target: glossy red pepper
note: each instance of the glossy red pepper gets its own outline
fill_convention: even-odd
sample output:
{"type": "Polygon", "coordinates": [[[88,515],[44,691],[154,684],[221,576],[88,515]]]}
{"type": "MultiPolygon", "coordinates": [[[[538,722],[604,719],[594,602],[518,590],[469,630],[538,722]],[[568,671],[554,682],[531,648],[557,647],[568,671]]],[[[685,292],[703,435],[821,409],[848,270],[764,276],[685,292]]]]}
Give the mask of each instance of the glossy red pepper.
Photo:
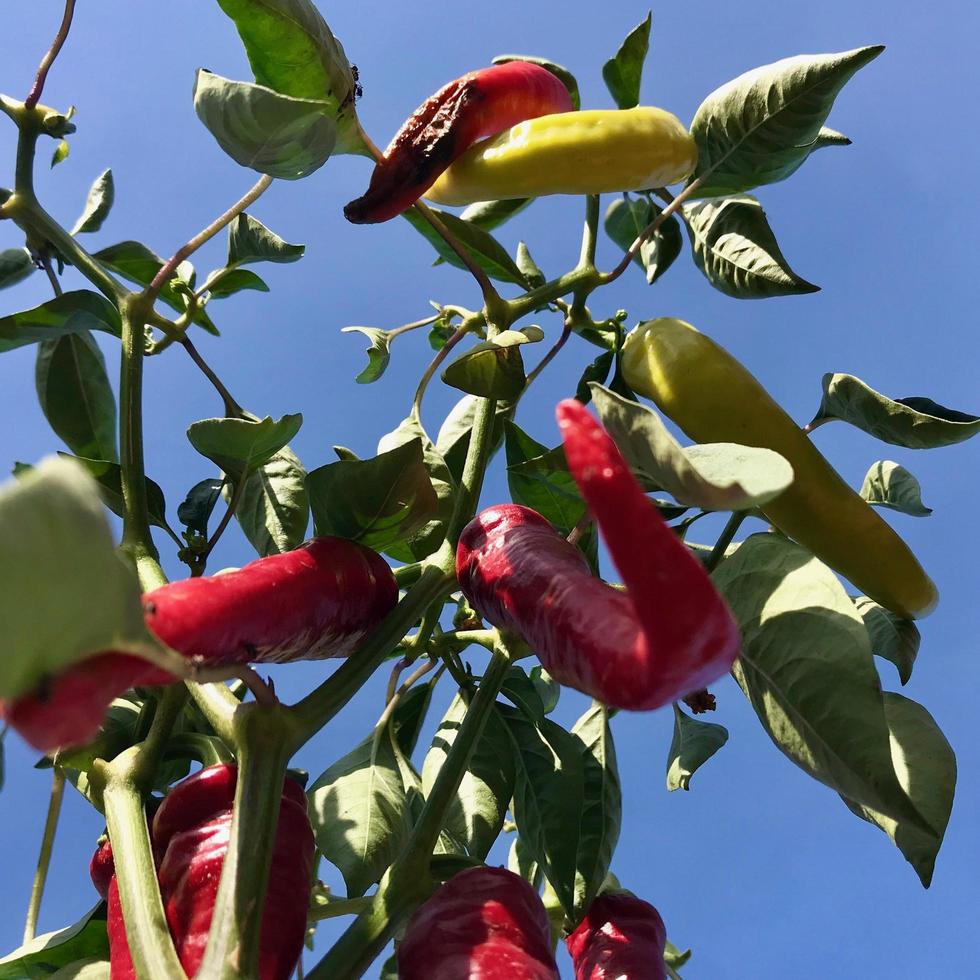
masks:
{"type": "Polygon", "coordinates": [[[373,172],[368,191],[345,207],[345,216],[353,223],[371,223],[389,220],[412,206],[449,166],[458,157],[477,141],[497,134],[524,120],[573,110],[574,106],[567,89],[555,75],[543,67],[525,62],[515,61],[471,72],[447,84],[418,108],[397,133],[373,172]]]}
{"type": "MultiPolygon", "coordinates": [[[[147,626],[163,642],[185,656],[214,665],[253,662],[263,663],[348,656],[397,602],[398,588],[390,568],[380,555],[354,542],[334,537],[319,537],[290,552],[256,560],[233,572],[171,583],[142,596],[147,626]]],[[[135,656],[108,651],[73,665],[34,693],[0,703],[0,717],[43,753],[87,743],[97,734],[111,700],[133,687],[172,683],[175,677],[135,656]]]]}
{"type": "Polygon", "coordinates": [[[559,976],[552,951],[549,920],[539,896],[524,879],[502,868],[476,867],[462,871],[440,887],[430,899],[415,912],[398,947],[397,954],[399,980],[558,980],[559,976]]]}
{"type": "MultiPolygon", "coordinates": [[[[158,876],[166,917],[179,959],[189,978],[195,975],[203,958],[222,868],[228,844],[237,771],[234,765],[219,765],[204,769],[175,786],[158,810],[152,824],[152,842],[158,861],[158,876]]],[[[315,845],[302,788],[291,779],[285,779],[261,928],[259,963],[259,980],[287,980],[294,968],[305,938],[315,845]]],[[[90,869],[96,887],[107,896],[111,970],[111,980],[130,980],[135,977],[112,866],[111,845],[106,841],[96,853],[90,869]]]]}
{"type": "Polygon", "coordinates": [[[652,710],[708,685],[730,669],[739,652],[739,631],[733,616],[703,568],[664,521],[638,485],[612,439],[579,402],[569,399],[559,404],[557,412],[569,468],[593,514],[627,591],[620,591],[594,577],[580,551],[566,541],[539,513],[514,504],[487,508],[462,531],[457,551],[457,574],[462,591],[473,606],[494,625],[520,633],[554,679],[613,707],[631,710],[652,710]]]}
{"type": "Polygon", "coordinates": [[[573,962],[576,980],[665,980],[664,954],[666,942],[666,931],[662,918],[652,905],[625,892],[606,892],[595,899],[581,923],[565,941],[573,962]]]}

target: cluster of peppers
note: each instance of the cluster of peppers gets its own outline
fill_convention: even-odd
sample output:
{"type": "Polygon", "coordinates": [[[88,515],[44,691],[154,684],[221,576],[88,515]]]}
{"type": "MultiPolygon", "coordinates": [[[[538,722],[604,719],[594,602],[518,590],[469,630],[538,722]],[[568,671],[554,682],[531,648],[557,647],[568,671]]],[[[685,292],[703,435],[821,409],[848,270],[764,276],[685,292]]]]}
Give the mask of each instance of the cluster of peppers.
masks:
{"type": "MultiPolygon", "coordinates": [[[[612,587],[594,576],[581,553],[536,512],[513,503],[486,508],[461,532],[455,560],[459,586],[473,608],[491,624],[520,634],[554,679],[617,709],[651,710],[700,690],[730,669],[739,652],[739,628],[707,574],[641,490],[610,436],[577,401],[565,400],[556,409],[568,465],[626,587],[612,587]]],[[[663,186],[685,178],[697,165],[696,145],[677,118],[660,109],[574,112],[570,95],[558,77],[538,65],[514,62],[470,73],[442,88],[410,117],[377,163],[367,193],[344,209],[353,223],[384,221],[403,212],[423,196],[447,204],[558,193],[596,193],[663,186]]],[[[925,615],[936,601],[935,588],[900,539],[843,481],[748,372],[715,343],[682,321],[663,319],[641,324],[627,340],[622,361],[626,380],[698,441],[728,441],[777,449],[795,468],[794,484],[763,509],[772,524],[798,540],[889,609],[907,616],[925,615]]],[[[258,560],[233,573],[169,584],[143,596],[146,625],[164,644],[195,661],[216,665],[348,656],[397,603],[398,587],[384,558],[355,543],[323,536],[288,554],[258,560]]],[[[415,912],[397,949],[399,976],[406,980],[546,980],[557,977],[549,921],[539,896],[524,879],[502,869],[477,867],[458,873],[415,912]]],[[[201,963],[228,841],[237,769],[223,764],[203,770],[174,787],[153,816],[151,837],[167,919],[183,969],[192,977],[201,963]]],[[[172,684],[174,677],[134,656],[109,650],[76,665],[27,696],[0,703],[0,716],[43,752],[84,743],[94,736],[112,699],[135,685],[172,684]]],[[[312,881],[314,843],[303,790],[288,778],[284,784],[260,945],[261,980],[286,980],[300,954],[312,881]]],[[[656,908],[626,892],[604,892],[566,939],[578,980],[662,980],[666,930],[656,908]]],[[[106,840],[92,858],[91,877],[107,902],[113,980],[134,977],[109,844],[106,840]]]]}

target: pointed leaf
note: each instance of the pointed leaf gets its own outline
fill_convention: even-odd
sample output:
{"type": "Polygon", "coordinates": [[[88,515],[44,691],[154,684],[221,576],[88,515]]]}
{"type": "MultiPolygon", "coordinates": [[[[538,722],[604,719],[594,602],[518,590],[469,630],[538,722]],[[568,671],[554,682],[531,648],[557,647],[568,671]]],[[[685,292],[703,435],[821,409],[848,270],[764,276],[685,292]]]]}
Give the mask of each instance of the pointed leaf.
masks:
{"type": "Polygon", "coordinates": [[[30,253],[26,248],[14,248],[0,252],[0,289],[11,287],[24,280],[36,269],[30,253]]]}
{"type": "Polygon", "coordinates": [[[196,484],[190,489],[177,510],[178,520],[194,534],[207,538],[208,534],[208,523],[224,484],[222,479],[208,478],[196,484]]]}
{"type": "Polygon", "coordinates": [[[544,284],[547,279],[534,260],[525,242],[520,240],[515,259],[517,265],[523,276],[528,288],[534,289],[544,284]]]}
{"type": "Polygon", "coordinates": [[[269,286],[255,273],[250,270],[244,269],[224,267],[211,273],[208,277],[203,288],[209,293],[211,299],[218,299],[225,298],[244,290],[254,290],[264,292],[269,292],[269,286]]]}
{"type": "Polygon", "coordinates": [[[899,780],[918,810],[928,820],[929,830],[897,820],[843,797],[845,804],[858,816],[879,827],[889,836],[912,866],[925,889],[930,886],[936,858],[944,837],[953,802],[956,779],[956,759],[952,748],[933,718],[922,706],[896,693],[886,692],[884,696],[885,711],[891,737],[893,761],[899,780]]]}
{"type": "Polygon", "coordinates": [[[50,165],[51,169],[63,162],[67,159],[70,153],[70,145],[66,139],[61,139],[57,145],[53,153],[50,165]]]}
{"type": "Polygon", "coordinates": [[[823,378],[824,393],[820,407],[809,428],[833,419],[843,420],[884,442],[913,449],[935,448],[963,442],[980,432],[980,417],[947,408],[923,397],[892,399],[875,391],[862,381],[852,375],[827,373],[823,378]]]}
{"type": "Polygon", "coordinates": [[[902,686],[909,681],[918,652],[921,638],[919,631],[914,621],[904,619],[881,606],[866,596],[858,596],[853,599],[868,631],[872,652],[876,655],[888,660],[896,666],[902,686]]]}
{"type": "Polygon", "coordinates": [[[359,332],[368,338],[370,345],[366,352],[368,356],[368,364],[355,379],[358,384],[367,384],[378,380],[386,370],[390,361],[390,331],[377,328],[361,326],[349,326],[341,329],[341,333],[359,332]]]}
{"type": "Polygon", "coordinates": [[[91,459],[101,459],[114,462],[118,459],[116,435],[116,404],[102,353],[90,332],[83,331],[40,343],[38,347],[35,373],[36,391],[41,408],[51,427],[74,454],[91,459]]]}
{"type": "Polygon", "coordinates": [[[807,159],[841,88],[862,67],[878,56],[883,49],[879,44],[837,54],[805,55],[788,58],[747,72],[709,94],[697,111],[690,127],[699,149],[699,165],[690,180],[703,179],[697,195],[707,197],[738,193],[787,178],[807,159]]]}
{"type": "Polygon", "coordinates": [[[0,980],[20,980],[51,975],[62,968],[83,959],[108,960],[109,952],[106,924],[105,903],[99,903],[72,926],[39,936],[0,959],[0,980]]]}
{"type": "Polygon", "coordinates": [[[602,75],[608,89],[619,109],[629,109],[638,105],[640,97],[640,86],[644,62],[648,53],[652,19],[652,14],[648,12],[646,19],[630,32],[614,57],[605,63],[602,70],[602,75]]]}
{"type": "MultiPolygon", "coordinates": [[[[96,479],[102,500],[106,507],[120,518],[124,516],[124,502],[121,479],[121,469],[118,463],[100,459],[84,458],[61,453],[60,455],[70,459],[84,467],[96,479]]],[[[151,525],[167,529],[165,497],[160,486],[147,477],[145,481],[149,521],[151,525]]]]}
{"type": "Polygon", "coordinates": [[[742,299],[755,299],[817,292],[819,288],[796,275],[789,266],[781,251],[760,203],[750,195],[690,203],[682,208],[691,241],[695,263],[712,286],[727,295],[742,299]]]}
{"type": "Polygon", "coordinates": [[[678,789],[689,790],[691,776],[728,741],[728,732],[723,726],[689,717],[675,702],[673,708],[675,717],[672,741],[668,752],[666,781],[668,791],[674,791],[678,789]]]}
{"type": "Polygon", "coordinates": [[[197,451],[214,462],[234,479],[239,479],[270,461],[298,433],[304,417],[297,413],[274,420],[270,417],[256,421],[234,418],[215,418],[192,423],[187,432],[188,439],[197,451]]]}
{"type": "Polygon", "coordinates": [[[306,482],[307,473],[299,459],[286,445],[261,466],[250,471],[245,478],[235,515],[247,538],[260,557],[291,551],[304,542],[309,522],[310,508],[306,482]]]}
{"type": "Polygon", "coordinates": [[[119,314],[115,307],[97,293],[85,290],[79,290],[65,293],[33,309],[16,313],[0,318],[0,353],[25,345],[55,339],[64,335],[91,330],[98,330],[119,336],[121,329],[119,314]]]}
{"type": "Polygon", "coordinates": [[[866,628],[835,574],[803,548],[780,535],[765,533],[751,536],[717,567],[713,577],[743,630],[742,653],[732,671],[774,744],[803,770],[843,795],[896,818],[929,829],[898,781],[893,766],[884,706],[866,628]]]}
{"type": "Polygon", "coordinates": [[[228,246],[228,265],[232,266],[262,261],[281,263],[289,263],[299,260],[305,252],[305,245],[287,243],[252,216],[242,213],[229,225],[228,246]]]}
{"type": "Polygon", "coordinates": [[[461,214],[460,218],[488,232],[492,231],[523,211],[533,203],[533,199],[506,199],[473,203],[465,208],[461,214]]]}
{"type": "MultiPolygon", "coordinates": [[[[646,227],[658,217],[662,210],[646,198],[620,198],[613,201],[607,210],[604,219],[604,227],[610,239],[626,253],[646,227]]],[[[641,246],[633,261],[645,271],[648,283],[652,284],[667,270],[681,252],[683,240],[679,224],[673,214],[641,246]]]]}
{"type": "Polygon", "coordinates": [[[100,230],[114,203],[114,182],[111,170],[107,169],[95,179],[89,191],[83,211],[70,233],[73,236],[83,233],[92,233],[100,230]]]}
{"type": "Polygon", "coordinates": [[[913,516],[929,516],[933,509],[924,506],[921,497],[921,488],[917,479],[906,469],[893,461],[885,460],[873,463],[864,479],[859,495],[873,505],[885,507],[913,516]]]}
{"type": "Polygon", "coordinates": [[[827,127],[821,127],[821,128],[810,152],[820,149],[835,146],[847,146],[852,144],[852,140],[842,133],[827,127]]]}

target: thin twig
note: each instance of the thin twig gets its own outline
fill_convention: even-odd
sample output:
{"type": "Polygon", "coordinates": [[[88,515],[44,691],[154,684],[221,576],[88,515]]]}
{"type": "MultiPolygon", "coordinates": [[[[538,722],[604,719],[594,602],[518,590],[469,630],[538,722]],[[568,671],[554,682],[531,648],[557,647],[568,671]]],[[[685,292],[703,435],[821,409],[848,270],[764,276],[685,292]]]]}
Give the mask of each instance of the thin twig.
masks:
{"type": "Polygon", "coordinates": [[[414,671],[400,686],[388,702],[375,727],[376,733],[382,732],[403,697],[421,677],[432,671],[440,662],[433,659],[427,661],[414,671]]]}
{"type": "Polygon", "coordinates": [[[220,523],[211,537],[200,556],[200,560],[204,562],[208,558],[233,517],[241,498],[244,488],[246,477],[243,476],[235,482],[234,490],[232,492],[232,496],[220,523]]]}
{"type": "Polygon", "coordinates": [[[472,327],[474,319],[467,318],[448,339],[445,344],[436,354],[420,380],[413,400],[412,413],[417,419],[421,419],[421,405],[427,387],[432,378],[454,347],[465,337],[472,327]]]}
{"type": "Polygon", "coordinates": [[[388,337],[389,341],[398,335],[418,329],[432,324],[442,317],[443,313],[437,313],[432,316],[408,323],[388,331],[388,337]]]}
{"type": "Polygon", "coordinates": [[[191,340],[185,335],[178,341],[200,370],[211,383],[223,400],[227,417],[244,418],[246,414],[244,410],[199,352],[191,340]]]}
{"type": "Polygon", "coordinates": [[[525,391],[544,370],[557,355],[569,339],[572,331],[570,322],[566,319],[561,335],[553,346],[542,359],[540,363],[526,376],[525,391]]]}
{"type": "Polygon", "coordinates": [[[66,0],[64,16],[58,31],[50,48],[42,59],[32,87],[24,103],[26,109],[31,110],[36,106],[41,97],[48,73],[55,60],[59,54],[67,38],[72,22],[76,0],[66,0]]]}
{"type": "Polygon", "coordinates": [[[50,256],[45,255],[39,259],[42,268],[46,274],[56,296],[61,296],[63,292],[60,282],[53,266],[50,256]]]}
{"type": "Polygon", "coordinates": [[[720,562],[742,523],[748,515],[748,511],[734,511],[729,519],[705,564],[708,571],[713,571],[720,562]]]}
{"type": "Polygon", "coordinates": [[[56,765],[53,770],[53,780],[48,810],[35,874],[25,922],[23,942],[26,944],[35,938],[38,917],[52,855],[55,836],[59,820],[65,785],[64,771],[56,765]]]}

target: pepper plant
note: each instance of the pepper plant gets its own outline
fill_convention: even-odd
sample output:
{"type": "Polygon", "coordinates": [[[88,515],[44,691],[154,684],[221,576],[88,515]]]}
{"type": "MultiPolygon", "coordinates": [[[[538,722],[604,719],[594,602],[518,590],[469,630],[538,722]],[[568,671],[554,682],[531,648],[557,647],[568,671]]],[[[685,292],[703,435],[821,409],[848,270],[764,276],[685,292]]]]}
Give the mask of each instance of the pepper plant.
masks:
{"type": "Polygon", "coordinates": [[[685,323],[618,310],[616,285],[627,274],[655,284],[686,252],[710,287],[737,299],[788,297],[816,289],[790,269],[754,190],[790,178],[816,151],[850,142],[826,124],[837,96],[882,47],[788,58],[742,75],[706,96],[688,129],[666,110],[638,106],[652,18],[641,21],[601,71],[617,109],[594,110],[570,70],[546,58],[510,55],[451,84],[418,109],[383,153],[357,117],[362,81],[312,0],[217,0],[242,41],[254,78],[234,81],[202,68],[194,83],[194,110],[248,189],[165,259],[134,239],[90,248],[114,204],[113,172],[102,173],[73,225],[49,214],[35,189],[38,160],[64,163],[76,128],[74,108],[45,103],[45,84],[84,9],[67,0],[61,25],[24,97],[0,96],[18,150],[0,193],[0,229],[23,242],[0,253],[0,283],[13,308],[19,281],[44,275],[53,296],[36,307],[0,316],[0,351],[35,345],[39,403],[65,452],[15,469],[0,493],[0,552],[4,569],[0,709],[10,731],[42,751],[54,785],[22,947],[0,960],[0,976],[288,977],[307,924],[306,977],[467,976],[558,976],[552,953],[566,939],[580,977],[600,978],[610,930],[624,937],[623,970],[678,977],[691,953],[670,942],[670,894],[629,897],[628,869],[615,860],[623,807],[614,741],[619,711],[673,711],[666,785],[683,789],[728,740],[711,687],[730,668],[766,734],[790,760],[890,839],[928,887],[953,803],[955,755],[926,707],[881,687],[874,657],[891,661],[908,681],[919,641],[915,618],[936,604],[933,581],[871,505],[922,512],[916,479],[897,462],[875,463],[858,493],[841,480],[808,437],[834,419],[896,447],[932,448],[965,441],[980,430],[980,419],[921,397],[891,399],[850,374],[827,374],[817,415],[800,430],[739,362],[685,323]],[[426,333],[435,353],[413,392],[392,394],[392,425],[373,455],[301,460],[291,447],[304,421],[300,413],[263,417],[248,411],[198,349],[199,332],[218,333],[221,299],[269,288],[252,265],[295,262],[303,255],[256,216],[274,181],[304,181],[346,154],[375,162],[368,193],[346,206],[350,221],[378,223],[403,216],[433,253],[476,284],[476,309],[451,294],[402,327],[347,327],[370,344],[358,384],[378,384],[399,349],[426,333]],[[210,474],[168,508],[143,424],[144,372],[181,351],[215,394],[215,416],[191,423],[186,436],[210,474]],[[34,936],[66,782],[104,817],[107,836],[93,846],[91,878],[105,901],[75,927],[39,942],[34,936]],[[512,257],[497,229],[552,193],[585,212],[578,261],[549,279],[522,241],[512,257]],[[304,817],[293,760],[376,675],[388,677],[385,699],[355,747],[336,745],[307,782],[304,817]],[[521,402],[547,368],[567,386],[550,446],[526,432],[521,402]],[[341,659],[300,699],[279,699],[272,661],[341,659]],[[237,526],[257,554],[242,570],[216,574],[214,549],[237,526]],[[441,383],[461,396],[440,425],[422,412],[425,393],[441,383]],[[554,709],[566,687],[595,699],[573,725],[560,724],[554,709]],[[484,498],[488,467],[505,467],[512,503],[484,498]],[[204,277],[190,264],[222,235],[228,258],[204,277]],[[343,895],[314,880],[316,861],[342,874],[343,895]],[[622,255],[608,270],[597,256],[604,235],[622,255]],[[449,938],[434,926],[457,912],[467,927],[449,938]],[[344,919],[338,940],[323,943],[318,922],[344,919]],[[426,720],[436,695],[452,698],[443,717],[426,720]],[[118,351],[119,379],[110,378],[104,351],[118,351]],[[505,847],[510,872],[489,871],[505,847]],[[465,211],[430,208],[425,194],[465,211]]]}

